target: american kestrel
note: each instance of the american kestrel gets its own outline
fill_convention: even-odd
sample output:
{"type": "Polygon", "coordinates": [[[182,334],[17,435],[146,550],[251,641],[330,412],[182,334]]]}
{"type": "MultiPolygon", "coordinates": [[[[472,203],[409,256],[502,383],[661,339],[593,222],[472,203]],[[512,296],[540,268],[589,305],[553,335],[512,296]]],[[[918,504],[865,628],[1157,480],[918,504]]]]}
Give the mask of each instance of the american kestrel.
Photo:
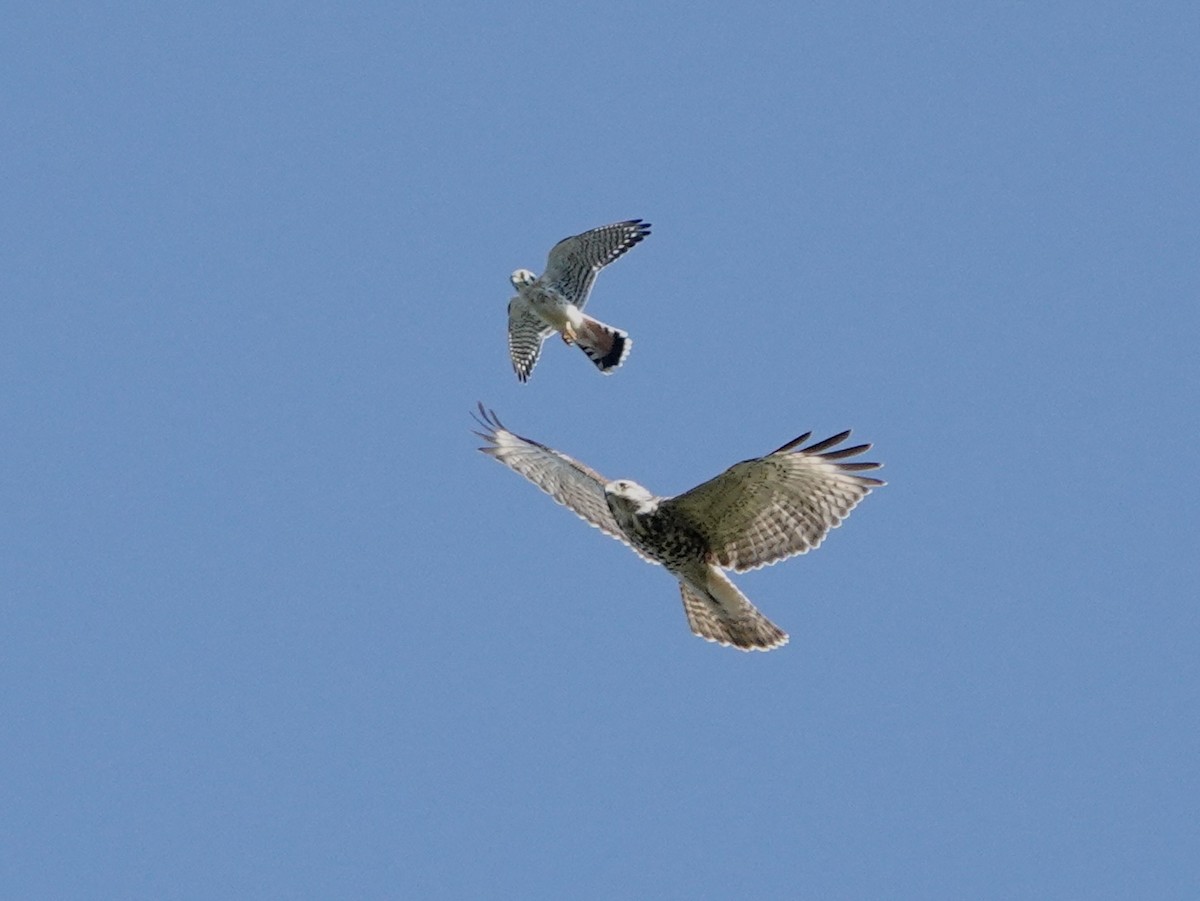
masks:
{"type": "Polygon", "coordinates": [[[539,357],[544,340],[557,330],[567,344],[576,343],[600,370],[607,374],[624,362],[633,344],[626,333],[582,313],[598,271],[645,238],[650,232],[651,225],[638,218],[596,228],[560,241],[550,251],[545,271],[539,278],[527,269],[517,269],[509,278],[517,292],[508,305],[508,344],[513,367],[520,381],[527,382],[539,357]]]}
{"type": "Polygon", "coordinates": [[[737,463],[718,476],[676,497],[662,497],[629,480],[610,481],[574,458],[508,431],[494,414],[480,405],[476,420],[484,430],[475,433],[489,443],[479,450],[513,469],[595,527],[624,542],[646,560],[662,565],[679,580],[685,613],[692,631],[705,639],[745,650],[769,650],[787,643],[788,636],[753,606],[721,570],[748,571],[815,549],[871,490],[886,483],[858,473],[878,469],[881,463],[843,461],[867,451],[869,443],[833,450],[850,436],[849,430],[802,448],[810,431],[767,455],[737,463]]]}

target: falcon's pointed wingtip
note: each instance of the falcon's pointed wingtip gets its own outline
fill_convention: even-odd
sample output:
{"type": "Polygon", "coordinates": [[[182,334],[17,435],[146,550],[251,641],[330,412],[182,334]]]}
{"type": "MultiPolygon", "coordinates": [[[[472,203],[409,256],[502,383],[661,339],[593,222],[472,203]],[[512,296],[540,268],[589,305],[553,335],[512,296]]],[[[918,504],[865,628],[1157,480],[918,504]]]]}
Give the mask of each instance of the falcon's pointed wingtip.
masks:
{"type": "Polygon", "coordinates": [[[619,226],[629,230],[631,233],[628,237],[630,247],[640,242],[651,234],[652,223],[640,218],[631,219],[618,223],[619,226]]]}

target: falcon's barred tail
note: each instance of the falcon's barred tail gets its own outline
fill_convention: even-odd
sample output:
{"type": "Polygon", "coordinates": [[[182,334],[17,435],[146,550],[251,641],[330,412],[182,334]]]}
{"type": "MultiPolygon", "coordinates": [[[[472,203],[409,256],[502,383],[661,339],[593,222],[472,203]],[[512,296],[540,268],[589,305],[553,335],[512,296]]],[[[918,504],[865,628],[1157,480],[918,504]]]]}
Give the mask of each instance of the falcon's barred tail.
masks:
{"type": "Polygon", "coordinates": [[[680,582],[683,603],[690,628],[696,634],[705,639],[744,650],[771,650],[787,643],[789,636],[758,611],[740,591],[719,569],[709,566],[707,573],[707,589],[703,594],[684,581],[680,582]]]}
{"type": "Polygon", "coordinates": [[[575,329],[575,339],[577,344],[602,373],[608,374],[623,363],[631,350],[632,342],[627,333],[607,325],[587,315],[583,315],[582,325],[575,329]]]}

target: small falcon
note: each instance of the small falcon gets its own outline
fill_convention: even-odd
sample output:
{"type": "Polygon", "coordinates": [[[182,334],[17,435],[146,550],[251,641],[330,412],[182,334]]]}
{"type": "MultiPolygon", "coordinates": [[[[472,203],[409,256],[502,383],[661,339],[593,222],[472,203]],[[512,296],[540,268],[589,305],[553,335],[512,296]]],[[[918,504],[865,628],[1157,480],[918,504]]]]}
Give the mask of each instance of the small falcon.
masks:
{"type": "Polygon", "coordinates": [[[521,383],[528,380],[539,357],[544,340],[557,330],[567,345],[576,343],[603,374],[608,374],[624,362],[633,344],[626,333],[582,313],[598,272],[645,238],[650,232],[650,223],[635,219],[600,227],[559,241],[550,251],[545,271],[539,278],[526,268],[513,271],[510,280],[517,293],[508,304],[508,344],[513,367],[521,383]]]}
{"type": "Polygon", "coordinates": [[[850,430],[804,447],[812,432],[808,432],[767,455],[738,463],[716,477],[676,497],[659,497],[629,479],[610,481],[573,458],[507,430],[493,412],[480,405],[476,420],[483,430],[475,433],[489,443],[480,450],[522,475],[592,525],[623,542],[647,561],[662,565],[679,581],[686,617],[693,632],[707,640],[745,650],[769,650],[786,644],[789,636],[759,612],[721,570],[748,571],[818,548],[828,531],[837,526],[872,489],[886,483],[859,473],[880,468],[879,462],[841,462],[867,451],[869,443],[833,450],[850,436],[850,430]]]}

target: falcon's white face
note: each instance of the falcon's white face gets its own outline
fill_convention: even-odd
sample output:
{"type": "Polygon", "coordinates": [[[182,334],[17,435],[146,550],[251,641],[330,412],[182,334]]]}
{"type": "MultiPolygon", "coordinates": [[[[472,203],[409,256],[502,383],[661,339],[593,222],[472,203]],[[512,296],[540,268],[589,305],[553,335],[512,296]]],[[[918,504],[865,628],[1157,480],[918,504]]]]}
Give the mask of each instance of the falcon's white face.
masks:
{"type": "Polygon", "coordinates": [[[521,288],[531,286],[536,280],[536,276],[532,271],[525,269],[516,269],[509,278],[514,288],[519,291],[521,288]]]}
{"type": "Polygon", "coordinates": [[[630,480],[616,480],[606,484],[603,489],[610,507],[614,512],[618,509],[630,514],[639,514],[643,515],[653,513],[658,507],[658,498],[642,486],[630,480]]]}

